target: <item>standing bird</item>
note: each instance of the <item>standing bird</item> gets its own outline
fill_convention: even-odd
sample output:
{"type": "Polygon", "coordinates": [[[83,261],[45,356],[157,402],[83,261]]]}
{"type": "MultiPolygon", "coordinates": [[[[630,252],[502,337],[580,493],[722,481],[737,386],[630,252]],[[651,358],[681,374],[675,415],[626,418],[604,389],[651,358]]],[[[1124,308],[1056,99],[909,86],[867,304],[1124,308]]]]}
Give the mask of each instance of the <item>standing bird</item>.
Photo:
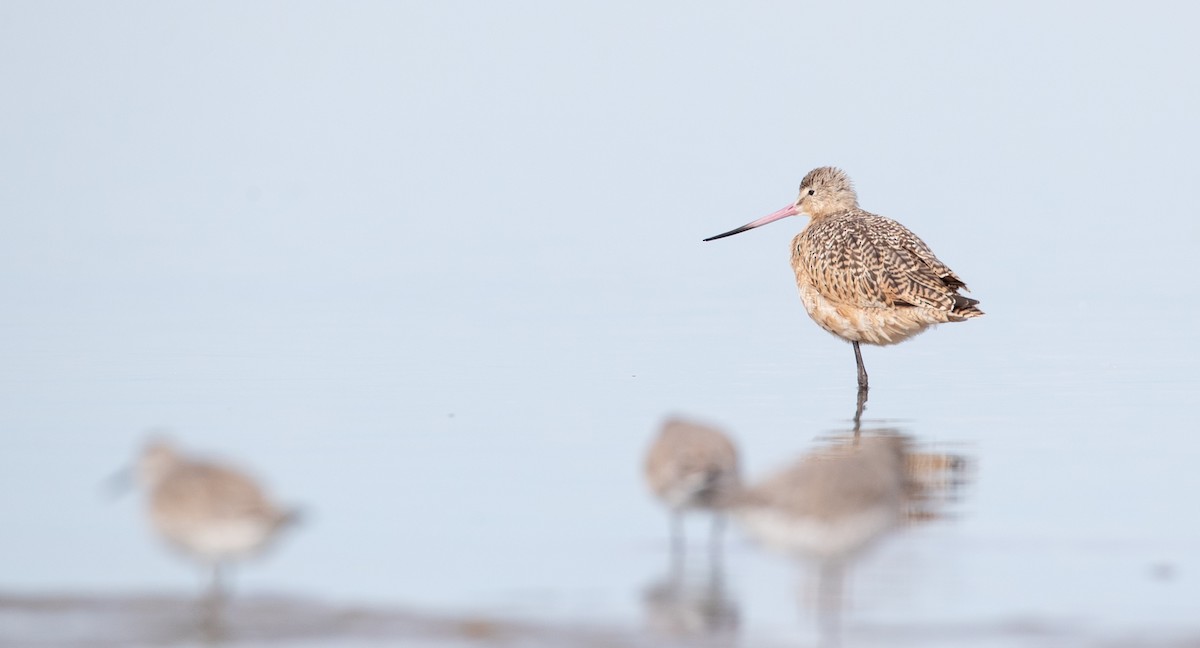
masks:
{"type": "Polygon", "coordinates": [[[280,530],[297,520],[297,512],[280,508],[268,500],[263,490],[252,478],[232,468],[185,457],[164,440],[152,440],[144,448],[137,464],[138,479],[146,490],[148,514],[154,527],[170,543],[212,568],[211,598],[214,603],[221,599],[221,570],[226,563],[254,555],[268,546],[280,530]]]}
{"type": "Polygon", "coordinates": [[[675,418],[664,421],[659,434],[649,450],[644,465],[646,481],[653,493],[670,509],[673,558],[677,562],[681,559],[683,546],[682,513],[690,509],[708,510],[714,514],[711,548],[715,560],[717,548],[717,540],[722,523],[722,513],[741,488],[738,453],[732,441],[721,431],[704,425],[675,418]]]}
{"type": "Polygon", "coordinates": [[[850,443],[840,442],[806,454],[775,475],[743,491],[736,499],[732,508],[741,522],[766,545],[781,552],[822,562],[843,562],[857,554],[900,522],[914,488],[908,473],[908,438],[891,434],[882,436],[869,436],[850,443]]]}
{"type": "Polygon", "coordinates": [[[985,314],[975,306],[980,302],[958,294],[959,289],[967,290],[966,284],[930,250],[922,240],[896,221],[861,210],[850,179],[841,169],[820,166],[803,177],[796,203],[738,228],[704,240],[709,241],[729,236],[793,215],[808,214],[810,221],[791,243],[791,261],[803,304],[810,317],[823,329],[853,344],[857,364],[859,392],[868,390],[868,377],[861,355],[860,342],[882,346],[899,343],[938,323],[962,321],[985,314]]]}
{"type": "Polygon", "coordinates": [[[835,639],[838,631],[842,581],[846,567],[866,548],[887,534],[902,522],[913,489],[907,471],[908,439],[897,435],[863,437],[851,443],[840,443],[806,454],[779,473],[742,492],[732,507],[738,519],[749,533],[767,547],[794,557],[815,561],[818,567],[818,608],[823,634],[835,639]]]}

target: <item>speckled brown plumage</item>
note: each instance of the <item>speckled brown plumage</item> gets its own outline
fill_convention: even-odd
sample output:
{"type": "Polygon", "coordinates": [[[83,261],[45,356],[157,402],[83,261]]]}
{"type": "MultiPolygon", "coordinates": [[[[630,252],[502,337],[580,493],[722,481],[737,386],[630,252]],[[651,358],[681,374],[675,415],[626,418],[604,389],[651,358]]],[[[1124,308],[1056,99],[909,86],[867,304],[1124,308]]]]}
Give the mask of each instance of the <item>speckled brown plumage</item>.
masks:
{"type": "Polygon", "coordinates": [[[967,285],[929,249],[922,240],[898,222],[860,209],[849,178],[838,169],[823,167],[810,172],[802,181],[797,206],[811,217],[809,224],[792,241],[792,264],[806,309],[820,326],[844,339],[879,345],[895,344],[939,323],[956,322],[984,315],[976,306],[979,302],[957,293],[967,285]]]}
{"type": "Polygon", "coordinates": [[[801,182],[799,196],[793,205],[706,241],[733,235],[788,216],[808,214],[810,221],[791,243],[791,260],[802,301],[810,317],[828,332],[853,343],[858,364],[860,389],[867,389],[867,377],[858,344],[890,345],[901,342],[936,324],[962,321],[983,315],[975,300],[958,293],[967,290],[965,282],[940,260],[921,239],[896,221],[862,210],[849,177],[839,169],[821,166],[807,174],[801,182]]]}

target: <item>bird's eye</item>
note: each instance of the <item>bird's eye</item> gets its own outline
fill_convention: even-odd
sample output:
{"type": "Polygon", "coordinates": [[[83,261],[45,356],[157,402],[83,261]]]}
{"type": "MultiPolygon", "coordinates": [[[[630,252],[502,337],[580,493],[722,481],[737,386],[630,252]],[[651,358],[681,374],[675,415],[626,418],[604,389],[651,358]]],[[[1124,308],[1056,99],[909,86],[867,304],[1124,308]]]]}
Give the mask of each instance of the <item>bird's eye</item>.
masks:
{"type": "Polygon", "coordinates": [[[815,190],[813,189],[809,189],[808,191],[808,195],[810,195],[810,196],[815,194],[815,190]]]}

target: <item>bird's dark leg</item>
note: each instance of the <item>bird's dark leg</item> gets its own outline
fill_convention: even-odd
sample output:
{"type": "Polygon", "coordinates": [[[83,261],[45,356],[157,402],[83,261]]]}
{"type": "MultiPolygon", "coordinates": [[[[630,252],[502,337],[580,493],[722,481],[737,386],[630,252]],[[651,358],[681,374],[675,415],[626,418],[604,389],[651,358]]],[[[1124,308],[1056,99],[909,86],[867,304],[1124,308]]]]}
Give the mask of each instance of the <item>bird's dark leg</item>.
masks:
{"type": "Polygon", "coordinates": [[[709,547],[710,557],[710,565],[714,570],[720,562],[722,551],[722,535],[725,524],[725,520],[723,514],[719,512],[715,512],[713,516],[709,547]]]}
{"type": "Polygon", "coordinates": [[[856,440],[860,433],[861,420],[868,397],[868,379],[864,364],[862,360],[860,345],[859,341],[853,341],[852,344],[855,352],[858,374],[858,385],[856,411],[853,421],[854,423],[854,435],[856,440]]]}
{"type": "Polygon", "coordinates": [[[858,386],[861,391],[864,391],[868,390],[868,377],[862,358],[860,344],[857,340],[852,342],[856,358],[858,386]]]}
{"type": "Polygon", "coordinates": [[[865,405],[867,401],[868,393],[865,388],[860,387],[857,392],[856,412],[853,421],[853,432],[856,440],[860,434],[862,415],[865,409],[865,405]]]}
{"type": "Polygon", "coordinates": [[[224,597],[222,566],[220,562],[214,562],[212,566],[212,575],[210,583],[209,596],[214,605],[219,605],[222,601],[224,597]]]}
{"type": "Polygon", "coordinates": [[[840,645],[840,617],[842,602],[843,568],[840,562],[834,561],[828,561],[820,566],[819,570],[817,600],[818,622],[820,637],[820,645],[826,647],[834,647],[840,645]]]}
{"type": "Polygon", "coordinates": [[[680,511],[672,511],[670,515],[671,551],[671,566],[673,575],[679,576],[683,570],[685,549],[682,514],[680,511]]]}
{"type": "Polygon", "coordinates": [[[222,566],[220,562],[213,563],[211,583],[208,594],[205,598],[203,605],[203,616],[201,622],[201,628],[204,635],[210,642],[221,642],[225,635],[224,617],[225,597],[222,566]]]}

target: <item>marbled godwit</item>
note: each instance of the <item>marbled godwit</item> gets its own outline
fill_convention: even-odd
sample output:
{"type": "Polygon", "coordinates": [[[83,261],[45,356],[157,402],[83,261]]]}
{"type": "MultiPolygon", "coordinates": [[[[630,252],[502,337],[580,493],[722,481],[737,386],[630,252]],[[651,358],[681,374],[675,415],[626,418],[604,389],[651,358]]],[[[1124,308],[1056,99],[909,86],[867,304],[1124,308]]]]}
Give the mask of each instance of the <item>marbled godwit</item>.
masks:
{"type": "Polygon", "coordinates": [[[137,469],[139,479],[147,493],[148,514],[154,527],[170,544],[212,567],[212,597],[215,602],[221,598],[221,570],[224,564],[254,555],[266,547],[279,531],[297,518],[295,512],[279,508],[268,500],[264,492],[252,478],[232,468],[184,457],[164,440],[153,440],[146,445],[139,459],[137,469]]]}
{"type": "Polygon", "coordinates": [[[704,240],[710,241],[739,233],[792,215],[807,214],[811,220],[791,243],[791,261],[804,307],[812,319],[825,330],[852,343],[856,358],[859,390],[867,390],[868,380],[859,344],[888,345],[901,342],[936,324],[961,321],[984,315],[976,306],[978,301],[958,294],[959,289],[966,290],[966,284],[935,256],[922,240],[896,221],[861,210],[849,177],[839,169],[823,166],[808,173],[801,182],[799,196],[793,204],[733,230],[704,240]]]}
{"type": "Polygon", "coordinates": [[[651,490],[671,511],[672,548],[676,559],[681,558],[683,549],[682,512],[691,509],[709,510],[714,514],[712,544],[715,557],[723,510],[730,500],[740,489],[740,477],[737,451],[732,441],[721,431],[696,423],[674,418],[665,421],[645,460],[645,478],[651,490]]]}

